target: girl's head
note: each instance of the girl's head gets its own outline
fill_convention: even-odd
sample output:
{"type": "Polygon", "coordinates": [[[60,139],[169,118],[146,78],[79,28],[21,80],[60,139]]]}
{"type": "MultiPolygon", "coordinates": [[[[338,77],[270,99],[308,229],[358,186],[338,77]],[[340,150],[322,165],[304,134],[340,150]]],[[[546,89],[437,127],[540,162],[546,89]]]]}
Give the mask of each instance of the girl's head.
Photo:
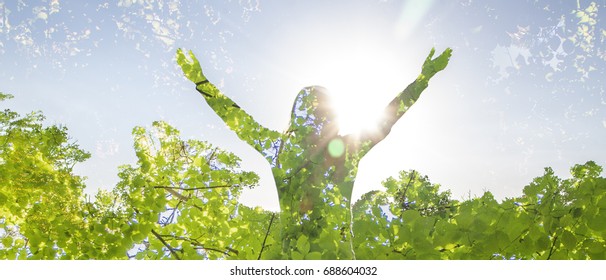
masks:
{"type": "Polygon", "coordinates": [[[295,99],[291,113],[290,131],[294,132],[297,137],[302,137],[303,142],[315,142],[322,139],[332,139],[338,132],[335,110],[333,108],[328,92],[324,87],[318,86],[310,86],[301,90],[295,99]]]}

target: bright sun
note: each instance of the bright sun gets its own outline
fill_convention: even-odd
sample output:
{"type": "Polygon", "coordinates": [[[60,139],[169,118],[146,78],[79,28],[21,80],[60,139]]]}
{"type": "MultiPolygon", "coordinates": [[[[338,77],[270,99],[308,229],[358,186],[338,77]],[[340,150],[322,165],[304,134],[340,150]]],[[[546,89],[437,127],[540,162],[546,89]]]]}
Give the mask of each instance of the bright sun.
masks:
{"type": "Polygon", "coordinates": [[[351,134],[363,130],[375,128],[378,121],[389,102],[406,86],[410,76],[406,75],[406,71],[412,71],[405,65],[409,60],[398,44],[364,30],[351,30],[337,36],[333,34],[318,34],[308,35],[316,39],[305,41],[296,41],[297,47],[305,51],[294,54],[289,51],[284,51],[284,59],[288,59],[291,63],[288,74],[299,88],[316,85],[325,87],[332,98],[335,110],[338,115],[341,135],[351,134]]]}
{"type": "MultiPolygon", "coordinates": [[[[344,135],[356,133],[362,131],[372,131],[376,129],[378,122],[382,116],[382,109],[380,109],[379,104],[375,104],[371,101],[364,102],[365,97],[355,96],[347,96],[345,93],[361,89],[352,89],[352,91],[345,91],[342,93],[337,95],[333,93],[334,106],[337,113],[339,126],[339,134],[344,135]]],[[[371,94],[368,98],[372,98],[371,94]]]]}
{"type": "Polygon", "coordinates": [[[371,131],[375,130],[385,108],[390,100],[396,96],[399,91],[403,89],[402,77],[398,75],[398,68],[393,57],[389,59],[386,54],[379,51],[359,47],[348,51],[340,51],[339,55],[326,58],[323,63],[322,83],[328,90],[333,100],[333,105],[337,114],[341,135],[356,133],[365,130],[371,131]]]}

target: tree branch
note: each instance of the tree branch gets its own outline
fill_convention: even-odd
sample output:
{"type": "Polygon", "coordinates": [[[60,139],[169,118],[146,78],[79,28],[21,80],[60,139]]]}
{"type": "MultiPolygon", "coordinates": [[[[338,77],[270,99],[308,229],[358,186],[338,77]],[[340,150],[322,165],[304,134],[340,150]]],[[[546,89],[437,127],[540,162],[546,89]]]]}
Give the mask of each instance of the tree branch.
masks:
{"type": "Polygon", "coordinates": [[[151,231],[153,235],[161,241],[161,242],[170,252],[177,260],[181,260],[181,259],[178,255],[175,249],[167,243],[166,242],[156,231],[152,229],[151,231]]]}
{"type": "Polygon", "coordinates": [[[556,240],[557,242],[558,236],[556,235],[553,240],[552,245],[550,249],[549,253],[547,257],[547,260],[551,260],[550,259],[554,251],[556,240]]]}
{"type": "MultiPolygon", "coordinates": [[[[198,250],[199,249],[210,251],[213,251],[224,254],[225,255],[230,256],[229,252],[223,251],[219,249],[206,247],[202,246],[196,246],[198,247],[193,247],[193,248],[198,250]]],[[[225,248],[229,251],[233,251],[234,250],[227,247],[225,248]]]]}
{"type": "Polygon", "coordinates": [[[410,175],[409,178],[409,180],[406,186],[400,195],[401,195],[401,207],[405,210],[407,210],[409,208],[406,204],[406,198],[407,192],[410,186],[413,182],[415,178],[416,175],[414,174],[417,173],[413,170],[410,175]]]}
{"type": "Polygon", "coordinates": [[[241,186],[237,184],[233,185],[225,185],[211,186],[203,187],[183,188],[179,187],[161,186],[153,186],[153,188],[159,189],[176,190],[191,191],[209,189],[226,188],[239,187],[241,186]]]}
{"type": "Polygon", "coordinates": [[[271,219],[265,236],[263,241],[262,245],[258,258],[259,261],[261,258],[262,253],[265,247],[265,244],[271,228],[273,221],[275,217],[275,213],[272,213],[271,219]]]}
{"type": "Polygon", "coordinates": [[[228,251],[223,251],[219,249],[206,247],[200,242],[197,239],[180,236],[168,235],[159,235],[162,237],[179,240],[186,241],[195,246],[194,249],[201,249],[205,250],[218,252],[228,256],[230,256],[230,252],[236,254],[240,253],[236,250],[228,247],[224,248],[228,251]]]}

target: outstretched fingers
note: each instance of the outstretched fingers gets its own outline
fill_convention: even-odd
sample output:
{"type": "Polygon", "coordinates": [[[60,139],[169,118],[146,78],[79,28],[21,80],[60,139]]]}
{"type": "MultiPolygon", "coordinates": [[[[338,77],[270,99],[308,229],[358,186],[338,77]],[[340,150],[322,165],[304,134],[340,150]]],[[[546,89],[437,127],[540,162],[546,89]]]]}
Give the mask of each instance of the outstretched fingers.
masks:
{"type": "Polygon", "coordinates": [[[444,69],[447,65],[452,54],[452,50],[451,48],[447,48],[444,52],[435,59],[433,61],[435,70],[438,71],[440,71],[444,69]]]}
{"type": "Polygon", "coordinates": [[[422,67],[422,74],[425,78],[429,79],[438,72],[444,69],[448,64],[450,58],[452,54],[452,48],[447,48],[444,52],[434,59],[432,59],[435,52],[435,50],[433,47],[429,55],[426,59],[422,67]]]}
{"type": "Polygon", "coordinates": [[[181,67],[184,74],[189,80],[193,82],[197,85],[207,80],[203,73],[199,62],[191,50],[188,52],[189,58],[185,55],[183,51],[179,48],[177,51],[177,62],[181,67]]]}

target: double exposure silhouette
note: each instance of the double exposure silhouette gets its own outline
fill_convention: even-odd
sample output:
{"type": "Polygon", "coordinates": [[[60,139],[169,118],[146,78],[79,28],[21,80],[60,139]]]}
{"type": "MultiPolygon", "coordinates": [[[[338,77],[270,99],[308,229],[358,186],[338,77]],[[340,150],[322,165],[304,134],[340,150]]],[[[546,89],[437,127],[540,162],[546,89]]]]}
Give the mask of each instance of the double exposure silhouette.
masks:
{"type": "Polygon", "coordinates": [[[354,259],[355,255],[352,247],[351,208],[351,196],[359,162],[368,151],[387,136],[393,126],[419,97],[421,93],[428,85],[429,79],[447,66],[452,50],[448,49],[432,60],[435,51],[433,48],[423,64],[421,74],[388,104],[376,130],[346,135],[339,135],[335,112],[326,89],[319,86],[306,87],[299,92],[293,104],[289,128],[283,133],[263,127],[228,97],[222,94],[204,75],[198,61],[190,50],[190,61],[180,49],[177,53],[177,60],[187,78],[196,84],[196,89],[216,113],[239,138],[246,142],[263,155],[270,164],[277,188],[280,203],[281,249],[264,257],[282,259],[295,259],[300,258],[311,252],[320,252],[322,259],[354,259]]]}

